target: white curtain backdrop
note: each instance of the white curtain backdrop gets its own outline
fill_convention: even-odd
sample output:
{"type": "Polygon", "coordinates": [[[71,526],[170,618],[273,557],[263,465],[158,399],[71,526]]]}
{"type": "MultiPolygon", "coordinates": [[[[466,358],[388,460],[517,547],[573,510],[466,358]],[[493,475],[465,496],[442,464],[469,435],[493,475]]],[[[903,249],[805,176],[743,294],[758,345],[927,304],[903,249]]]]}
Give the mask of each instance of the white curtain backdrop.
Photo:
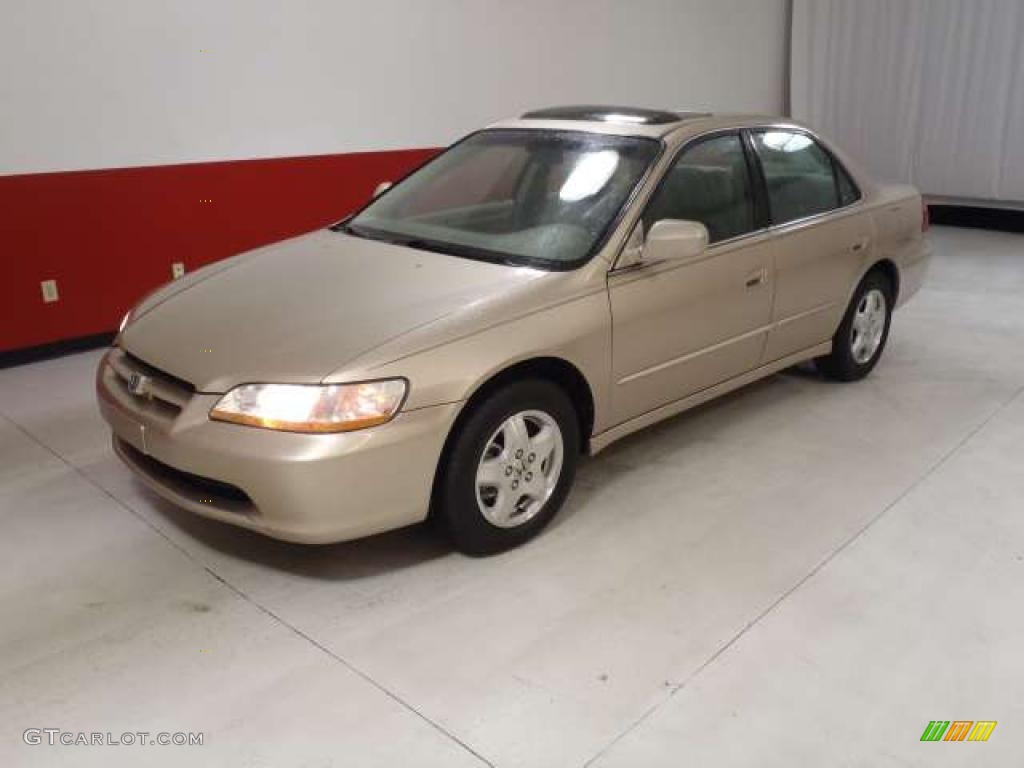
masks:
{"type": "Polygon", "coordinates": [[[927,195],[1024,205],[1024,0],[793,0],[790,105],[794,117],[806,120],[829,136],[879,178],[913,183],[927,195]]]}

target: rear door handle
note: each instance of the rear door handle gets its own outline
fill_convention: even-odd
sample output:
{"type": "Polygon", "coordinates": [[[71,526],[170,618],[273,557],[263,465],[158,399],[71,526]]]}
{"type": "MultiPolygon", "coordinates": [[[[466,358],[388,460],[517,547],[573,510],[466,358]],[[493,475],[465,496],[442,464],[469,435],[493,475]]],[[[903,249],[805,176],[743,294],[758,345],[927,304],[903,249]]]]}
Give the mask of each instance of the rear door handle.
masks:
{"type": "Polygon", "coordinates": [[[765,282],[767,278],[767,270],[763,267],[758,270],[749,274],[746,279],[745,284],[746,288],[753,288],[765,282]]]}

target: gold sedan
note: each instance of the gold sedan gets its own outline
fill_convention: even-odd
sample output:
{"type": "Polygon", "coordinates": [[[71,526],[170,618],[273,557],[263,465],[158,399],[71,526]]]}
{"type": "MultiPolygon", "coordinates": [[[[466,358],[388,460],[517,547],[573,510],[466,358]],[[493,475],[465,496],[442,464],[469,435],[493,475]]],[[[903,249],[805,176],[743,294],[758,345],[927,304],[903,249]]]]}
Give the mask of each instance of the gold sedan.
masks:
{"type": "Polygon", "coordinates": [[[100,409],[113,430],[115,452],[157,493],[198,514],[292,541],[329,542],[364,536],[434,517],[464,552],[487,553],[517,545],[541,531],[567,499],[580,452],[594,453],[634,431],[791,365],[813,359],[824,376],[851,382],[870,373],[884,349],[893,309],[919,290],[929,258],[926,211],[915,188],[872,183],[838,150],[798,123],[783,119],[599,107],[565,107],[533,112],[471,134],[390,188],[383,183],[371,203],[338,225],[213,264],[154,292],[130,312],[96,376],[100,409]]]}

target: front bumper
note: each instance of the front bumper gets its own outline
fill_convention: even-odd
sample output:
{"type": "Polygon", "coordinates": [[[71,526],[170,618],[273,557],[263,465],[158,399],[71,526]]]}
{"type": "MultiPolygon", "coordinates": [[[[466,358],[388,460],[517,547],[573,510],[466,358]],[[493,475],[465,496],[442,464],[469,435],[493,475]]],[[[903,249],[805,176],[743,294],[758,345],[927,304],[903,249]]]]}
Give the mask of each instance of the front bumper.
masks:
{"type": "Polygon", "coordinates": [[[115,451],[143,482],[172,503],[203,516],[248,528],[275,538],[308,543],[323,543],[356,538],[418,522],[426,517],[436,467],[445,440],[458,412],[459,404],[448,404],[403,412],[386,425],[354,432],[320,435],[286,433],[209,420],[208,413],[221,395],[189,392],[183,382],[158,378],[152,398],[131,395],[125,379],[133,370],[152,375],[154,370],[115,347],[100,362],[96,383],[100,411],[112,429],[115,451]]]}

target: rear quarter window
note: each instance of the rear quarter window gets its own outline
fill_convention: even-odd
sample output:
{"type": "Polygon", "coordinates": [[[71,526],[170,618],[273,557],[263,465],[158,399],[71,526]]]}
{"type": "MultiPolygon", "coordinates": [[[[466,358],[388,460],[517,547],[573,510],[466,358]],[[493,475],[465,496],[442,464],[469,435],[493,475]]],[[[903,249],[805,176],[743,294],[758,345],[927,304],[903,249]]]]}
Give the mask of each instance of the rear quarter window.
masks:
{"type": "Polygon", "coordinates": [[[839,203],[842,208],[853,203],[860,199],[860,192],[845,169],[838,160],[834,160],[834,164],[839,194],[839,203]]]}

